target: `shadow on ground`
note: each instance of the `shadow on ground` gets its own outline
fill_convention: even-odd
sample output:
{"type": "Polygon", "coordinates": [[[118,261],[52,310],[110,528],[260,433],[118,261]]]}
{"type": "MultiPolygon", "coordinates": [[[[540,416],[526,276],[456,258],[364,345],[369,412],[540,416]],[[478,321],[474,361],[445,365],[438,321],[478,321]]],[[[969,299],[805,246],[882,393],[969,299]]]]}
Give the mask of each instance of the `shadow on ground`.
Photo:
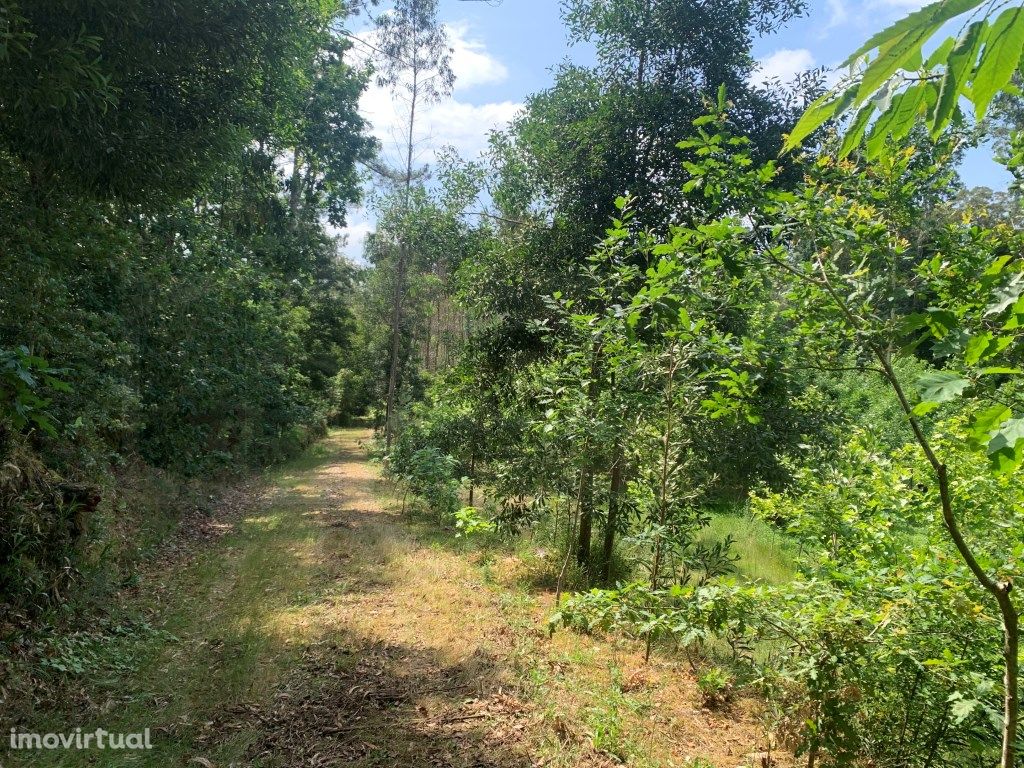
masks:
{"type": "Polygon", "coordinates": [[[358,645],[360,641],[347,637],[341,646],[328,642],[306,652],[304,660],[277,689],[269,700],[236,708],[226,714],[200,742],[217,739],[232,731],[246,730],[252,738],[246,757],[256,766],[451,766],[460,768],[530,766],[532,761],[517,743],[526,723],[526,708],[516,699],[488,685],[493,659],[475,658],[461,664],[447,665],[431,653],[382,643],[358,645]]]}
{"type": "Polygon", "coordinates": [[[366,432],[342,429],[272,476],[272,487],[252,512],[232,521],[233,531],[187,562],[165,562],[142,579],[137,606],[168,638],[127,649],[118,664],[92,670],[71,683],[60,700],[42,695],[35,711],[20,714],[14,721],[26,729],[67,732],[76,728],[131,732],[151,727],[155,749],[147,752],[79,751],[6,752],[4,765],[227,767],[370,766],[518,768],[532,765],[522,734],[532,719],[528,707],[511,694],[503,658],[503,639],[488,596],[468,585],[467,565],[453,553],[432,545],[388,508],[385,488],[360,443],[366,432]]]}

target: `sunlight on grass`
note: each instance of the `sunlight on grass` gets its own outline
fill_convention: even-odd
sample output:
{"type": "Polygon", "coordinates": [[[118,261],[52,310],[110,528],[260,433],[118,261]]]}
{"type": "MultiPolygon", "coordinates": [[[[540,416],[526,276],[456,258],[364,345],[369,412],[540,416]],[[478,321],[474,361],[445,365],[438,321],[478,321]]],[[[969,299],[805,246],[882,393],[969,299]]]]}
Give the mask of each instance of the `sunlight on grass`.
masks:
{"type": "Polygon", "coordinates": [[[795,559],[797,550],[792,541],[782,532],[742,511],[717,512],[701,536],[702,541],[720,541],[730,534],[734,538],[733,552],[740,557],[736,565],[739,575],[752,581],[761,581],[771,584],[781,584],[791,581],[796,575],[795,559]]]}
{"type": "MultiPolygon", "coordinates": [[[[315,517],[306,515],[310,503],[285,483],[284,492],[266,511],[242,519],[236,530],[185,568],[166,575],[143,591],[135,610],[159,617],[153,622],[175,638],[169,645],[163,638],[139,639],[134,650],[139,661],[130,675],[115,677],[102,692],[112,702],[108,712],[83,720],[68,712],[51,712],[32,724],[35,729],[59,732],[78,726],[130,733],[151,727],[155,749],[146,752],[82,751],[37,752],[7,755],[10,765],[55,766],[152,766],[183,765],[198,754],[218,765],[240,764],[250,743],[243,732],[204,747],[200,739],[205,724],[227,709],[268,692],[294,661],[301,646],[325,631],[328,624],[322,606],[312,605],[307,596],[322,592],[326,577],[317,554],[324,534],[316,529],[315,517]]],[[[321,443],[276,474],[297,488],[308,488],[309,474],[338,451],[321,443]]]]}

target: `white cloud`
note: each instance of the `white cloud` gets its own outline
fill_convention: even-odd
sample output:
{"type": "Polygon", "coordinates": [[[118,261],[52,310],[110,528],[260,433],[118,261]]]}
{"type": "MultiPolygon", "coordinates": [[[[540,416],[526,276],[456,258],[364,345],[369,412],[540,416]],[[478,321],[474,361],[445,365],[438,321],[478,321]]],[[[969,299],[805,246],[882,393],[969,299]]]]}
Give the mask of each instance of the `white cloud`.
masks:
{"type": "Polygon", "coordinates": [[[505,81],[509,74],[506,66],[487,51],[483,41],[471,39],[468,25],[464,23],[455,23],[446,26],[453,50],[451,62],[452,69],[456,77],[455,90],[463,90],[479,85],[497,84],[505,81]]]}
{"type": "MultiPolygon", "coordinates": [[[[435,152],[443,146],[452,145],[465,157],[475,157],[486,148],[488,134],[491,130],[505,127],[523,105],[509,101],[474,104],[453,97],[434,104],[420,105],[414,129],[415,154],[417,162],[431,162],[435,152]]],[[[373,85],[364,94],[360,102],[360,111],[371,124],[373,135],[380,141],[385,160],[394,161],[396,154],[406,146],[408,127],[408,107],[395,99],[389,90],[373,85]]]]}
{"type": "Polygon", "coordinates": [[[475,157],[486,147],[487,137],[492,129],[505,127],[522,108],[522,104],[509,101],[487,103],[475,105],[454,100],[450,100],[433,106],[428,110],[425,122],[429,127],[430,134],[425,140],[437,148],[446,145],[452,145],[463,157],[475,157]]]}
{"type": "MultiPolygon", "coordinates": [[[[507,67],[490,53],[483,42],[472,38],[467,23],[457,22],[446,25],[453,50],[452,67],[456,77],[455,94],[435,104],[419,104],[414,131],[415,157],[417,163],[431,163],[438,148],[449,145],[454,146],[463,156],[474,157],[485,149],[488,134],[491,130],[504,127],[521,108],[520,104],[509,101],[473,103],[462,92],[478,85],[499,84],[508,77],[507,67]]],[[[408,126],[408,104],[389,90],[372,83],[360,100],[360,111],[371,124],[373,135],[380,141],[385,161],[404,164],[404,157],[398,157],[407,142],[408,126]]],[[[373,44],[373,33],[369,32],[362,37],[373,44]]]]}
{"type": "MultiPolygon", "coordinates": [[[[462,157],[475,158],[485,149],[490,131],[505,127],[522,108],[520,103],[507,100],[475,103],[465,92],[476,86],[501,84],[509,75],[507,67],[490,53],[483,42],[472,38],[468,25],[464,23],[447,24],[452,50],[452,67],[457,79],[453,95],[435,104],[418,104],[414,131],[414,164],[434,164],[437,151],[446,146],[453,146],[462,157]]],[[[408,104],[389,90],[372,83],[360,99],[360,111],[370,124],[372,133],[381,143],[381,158],[384,163],[396,167],[404,167],[408,127],[408,104]]],[[[349,226],[342,232],[349,238],[343,250],[350,258],[360,260],[366,235],[375,229],[372,211],[361,210],[351,215],[349,226]]],[[[374,33],[370,31],[360,35],[365,42],[374,45],[374,33]]],[[[362,52],[367,46],[357,46],[362,52]]]]}
{"type": "Polygon", "coordinates": [[[822,32],[823,35],[830,31],[847,23],[849,19],[849,11],[845,0],[827,0],[827,5],[829,13],[829,18],[822,32]]]}
{"type": "Polygon", "coordinates": [[[780,49],[759,60],[752,79],[757,82],[763,82],[778,78],[783,82],[790,81],[799,73],[813,68],[817,62],[809,49],[801,48],[799,49],[780,49]]]}
{"type": "Polygon", "coordinates": [[[348,217],[353,220],[348,222],[346,227],[340,230],[335,230],[330,233],[345,237],[341,251],[357,264],[366,264],[363,256],[365,240],[376,228],[376,224],[365,218],[365,211],[361,209],[348,217]]]}

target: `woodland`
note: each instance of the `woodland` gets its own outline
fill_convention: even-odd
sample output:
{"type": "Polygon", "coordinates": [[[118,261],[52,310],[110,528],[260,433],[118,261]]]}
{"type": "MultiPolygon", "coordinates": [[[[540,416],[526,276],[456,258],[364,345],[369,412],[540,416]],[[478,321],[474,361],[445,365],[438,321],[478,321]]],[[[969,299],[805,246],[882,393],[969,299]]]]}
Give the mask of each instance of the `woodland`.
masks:
{"type": "MultiPolygon", "coordinates": [[[[0,710],[13,724],[72,679],[95,674],[94,630],[167,542],[211,507],[219,488],[303,455],[341,425],[372,428],[372,456],[407,516],[430,520],[443,537],[523,560],[549,599],[542,633],[619,638],[644,656],[681,659],[710,710],[754,699],[771,743],[797,765],[911,768],[1024,766],[1019,700],[1019,576],[1024,560],[1024,214],[1024,5],[1008,0],[936,0],[853,47],[841,68],[756,84],[753,44],[810,12],[806,0],[561,0],[566,37],[594,48],[592,64],[553,63],[552,79],[475,158],[446,149],[428,167],[417,153],[418,120],[454,88],[451,41],[435,0],[0,0],[0,710]],[[404,110],[399,163],[383,153],[358,105],[369,85],[387,88],[404,110]],[[958,175],[964,155],[981,147],[1014,176],[1009,190],[969,188],[958,175]],[[376,215],[361,262],[341,257],[338,234],[357,203],[376,215]]],[[[639,763],[593,736],[593,748],[615,762],[639,763]]],[[[145,622],[124,631],[164,637],[145,622]]]]}

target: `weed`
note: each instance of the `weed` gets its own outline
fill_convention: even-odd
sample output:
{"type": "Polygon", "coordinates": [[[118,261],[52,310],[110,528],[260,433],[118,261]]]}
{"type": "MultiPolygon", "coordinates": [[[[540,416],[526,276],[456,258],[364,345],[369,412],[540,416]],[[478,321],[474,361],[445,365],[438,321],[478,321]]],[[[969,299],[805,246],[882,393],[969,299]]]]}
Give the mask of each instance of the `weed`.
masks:
{"type": "Polygon", "coordinates": [[[734,681],[731,675],[720,667],[714,666],[701,673],[697,679],[697,684],[704,706],[710,709],[718,709],[728,704],[732,696],[734,681]]]}

